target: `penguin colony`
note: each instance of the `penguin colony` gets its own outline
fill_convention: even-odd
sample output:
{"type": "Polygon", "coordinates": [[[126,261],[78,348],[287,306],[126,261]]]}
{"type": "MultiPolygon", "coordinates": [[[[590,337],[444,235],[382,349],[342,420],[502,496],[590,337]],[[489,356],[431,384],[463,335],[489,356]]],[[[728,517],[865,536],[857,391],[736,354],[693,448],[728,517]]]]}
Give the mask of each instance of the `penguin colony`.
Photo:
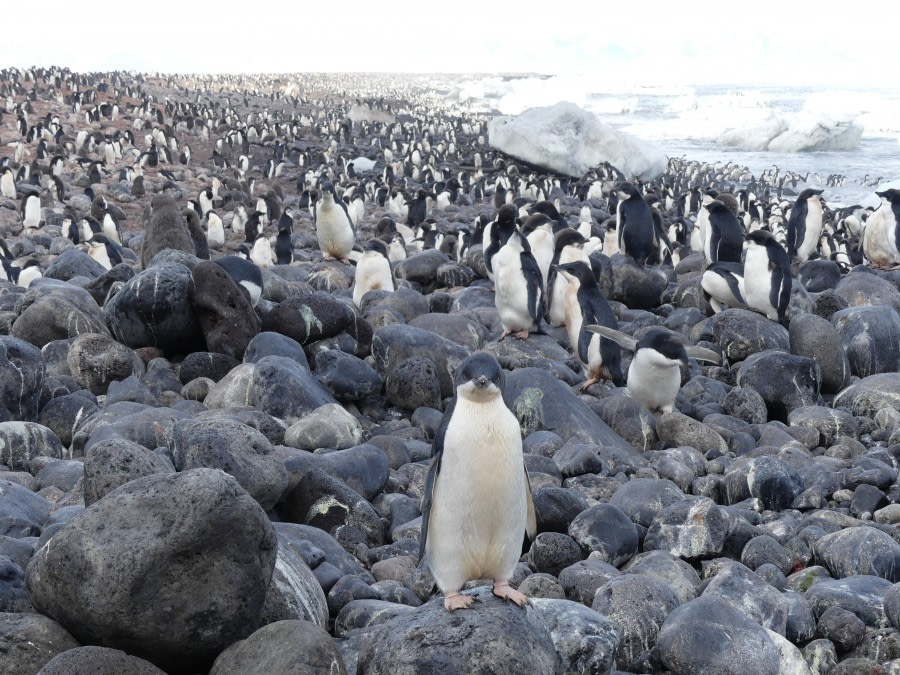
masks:
{"type": "MultiPolygon", "coordinates": [[[[756,178],[740,166],[672,159],[662,176],[641,185],[606,163],[576,179],[550,174],[492,150],[485,137],[485,119],[462,108],[441,109],[433,98],[410,99],[383,80],[365,101],[352,102],[350,82],[306,76],[302,96],[263,77],[154,77],[121,73],[87,76],[56,68],[0,71],[0,200],[0,279],[27,290],[65,249],[80,248],[107,271],[122,265],[145,270],[165,248],[216,261],[261,311],[271,304],[266,279],[313,281],[365,314],[368,298],[417,285],[413,273],[395,274],[398,266],[419,253],[438,252],[448,292],[466,286],[492,290],[496,315],[492,338],[528,341],[533,334],[549,334],[568,349],[583,369],[579,392],[605,395],[619,389],[652,413],[671,412],[686,374],[724,362],[720,351],[659,326],[641,327],[623,320],[631,308],[605,295],[611,259],[671,282],[681,267],[702,267],[696,306],[706,316],[731,308],[749,309],[786,326],[800,266],[812,260],[832,260],[844,274],[858,264],[886,270],[900,266],[900,191],[883,190],[879,208],[829,208],[822,188],[797,189],[799,176],[774,170],[756,178]]],[[[489,577],[495,594],[523,606],[528,599],[509,585],[524,535],[535,535],[535,516],[517,419],[503,401],[505,373],[495,357],[481,351],[460,363],[437,435],[423,499],[420,545],[449,611],[469,607],[473,599],[460,593],[466,581],[489,577]]]]}

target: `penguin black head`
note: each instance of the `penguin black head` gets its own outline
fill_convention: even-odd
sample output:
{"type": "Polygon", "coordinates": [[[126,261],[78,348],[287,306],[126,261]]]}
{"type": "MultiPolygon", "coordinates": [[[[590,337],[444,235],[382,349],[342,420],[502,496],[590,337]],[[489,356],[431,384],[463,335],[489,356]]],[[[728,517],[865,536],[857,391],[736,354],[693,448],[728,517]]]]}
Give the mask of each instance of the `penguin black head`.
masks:
{"type": "Polygon", "coordinates": [[[487,352],[479,352],[472,355],[462,362],[455,376],[455,384],[458,395],[466,399],[484,400],[503,395],[502,394],[505,383],[505,374],[496,358],[487,352]]]}
{"type": "Polygon", "coordinates": [[[561,251],[565,246],[576,245],[583,245],[587,241],[583,235],[575,229],[568,228],[562,230],[556,234],[554,247],[555,251],[561,251]]]}
{"type": "Polygon", "coordinates": [[[584,261],[576,261],[557,266],[557,271],[562,274],[568,279],[571,278],[578,281],[579,285],[586,286],[596,284],[596,280],[592,270],[584,261]]]}
{"type": "Polygon", "coordinates": [[[777,240],[771,232],[762,229],[758,229],[751,232],[746,235],[746,240],[751,243],[761,246],[766,247],[773,243],[778,244],[777,240]]]}
{"type": "Polygon", "coordinates": [[[511,204],[505,204],[498,210],[497,221],[498,225],[502,225],[511,223],[514,224],[518,213],[517,205],[511,204]]]}
{"type": "Polygon", "coordinates": [[[372,238],[365,244],[364,251],[376,251],[381,254],[387,259],[389,255],[389,250],[387,244],[383,240],[376,238],[372,238]]]}
{"type": "Polygon", "coordinates": [[[614,190],[620,200],[625,201],[632,198],[642,199],[640,192],[635,184],[628,182],[621,182],[615,186],[614,190]]]}
{"type": "Polygon", "coordinates": [[[637,342],[637,350],[646,349],[652,350],[658,354],[673,365],[679,363],[688,366],[688,356],[684,344],[678,339],[674,333],[663,328],[652,328],[637,342]]]}

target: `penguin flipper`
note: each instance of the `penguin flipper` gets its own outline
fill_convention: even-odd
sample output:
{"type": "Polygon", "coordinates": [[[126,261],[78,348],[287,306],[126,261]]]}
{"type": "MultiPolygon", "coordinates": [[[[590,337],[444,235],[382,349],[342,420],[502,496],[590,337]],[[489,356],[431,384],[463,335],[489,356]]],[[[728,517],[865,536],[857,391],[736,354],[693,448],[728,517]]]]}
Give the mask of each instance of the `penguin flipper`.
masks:
{"type": "Polygon", "coordinates": [[[617,330],[605,326],[597,325],[587,325],[587,330],[598,334],[615,342],[621,347],[633,352],[637,346],[637,341],[633,338],[617,330]]]}
{"type": "Polygon", "coordinates": [[[526,517],[526,534],[529,540],[534,540],[537,534],[536,514],[527,467],[523,463],[523,467],[525,474],[526,517]]]}
{"type": "Polygon", "coordinates": [[[710,243],[710,263],[716,263],[719,259],[719,248],[721,237],[721,230],[710,222],[710,226],[712,229],[710,243]]]}
{"type": "Polygon", "coordinates": [[[527,253],[523,252],[520,257],[523,275],[527,285],[527,298],[529,314],[536,325],[539,325],[540,319],[543,315],[543,278],[539,267],[534,257],[531,253],[527,253]]]}
{"type": "Polygon", "coordinates": [[[719,354],[714,351],[702,347],[692,346],[686,346],[685,350],[688,356],[695,359],[713,363],[717,365],[721,364],[721,358],[719,354]]]}
{"type": "Polygon", "coordinates": [[[445,411],[440,425],[435,435],[431,460],[426,478],[421,506],[422,520],[419,541],[419,560],[421,561],[425,553],[431,507],[437,478],[440,472],[444,441],[456,402],[455,396],[448,405],[445,411]]]}

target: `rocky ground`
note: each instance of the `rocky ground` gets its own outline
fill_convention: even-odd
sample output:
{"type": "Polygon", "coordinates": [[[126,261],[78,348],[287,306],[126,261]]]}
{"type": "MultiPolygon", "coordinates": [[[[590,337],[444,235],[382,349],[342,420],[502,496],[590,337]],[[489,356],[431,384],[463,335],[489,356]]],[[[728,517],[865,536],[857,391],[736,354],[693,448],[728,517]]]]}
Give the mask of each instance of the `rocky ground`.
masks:
{"type": "MultiPolygon", "coordinates": [[[[340,186],[379,184],[386,147],[402,162],[405,144],[418,142],[424,162],[450,175],[482,165],[488,187],[523,165],[490,150],[483,120],[430,89],[426,78],[352,76],[193,78],[3,71],[2,155],[46,175],[51,158],[84,130],[98,138],[96,148],[75,148],[63,162],[64,200],[44,195],[40,230],[23,233],[20,198],[32,188],[23,182],[15,199],[0,198],[0,231],[13,257],[37,259],[44,273],[28,290],[0,281],[0,673],[423,673],[865,673],[900,672],[900,482],[900,274],[818,261],[799,270],[787,328],[751,311],[731,309],[714,316],[699,291],[702,255],[687,256],[674,268],[639,269],[622,256],[591,256],[624,333],[660,325],[724,355],[723,366],[690,366],[673,412],[655,416],[608,382],[580,391],[584,378],[563,329],[499,343],[501,328],[479,246],[460,260],[432,248],[396,264],[397,291],[372,291],[356,309],[351,300],[354,266],[321,260],[309,211],[298,204],[311,177],[327,171],[340,186]],[[511,584],[533,599],[525,610],[491,596],[486,581],[472,581],[475,609],[446,613],[417,554],[422,491],[433,441],[458,363],[479,348],[494,353],[507,371],[506,396],[521,425],[540,532],[522,556],[511,584]],[[260,194],[294,217],[294,263],[263,270],[264,292],[256,308],[218,266],[185,252],[163,251],[144,270],[139,263],[149,202],[164,188],[183,206],[214,182],[221,181],[217,210],[228,225],[238,203],[253,208],[260,194]],[[64,215],[90,212],[86,187],[107,198],[133,259],[107,270],[59,233],[64,215]],[[154,129],[178,142],[171,162],[143,168],[146,196],[134,196],[132,179],[118,172],[139,162],[154,129]],[[29,127],[56,115],[65,136],[51,141],[47,158],[17,131],[18,104],[29,127]],[[136,136],[92,183],[87,166],[103,159],[102,146],[129,130],[136,136]],[[360,155],[378,162],[370,175],[347,176],[344,164],[360,155]],[[84,111],[116,101],[119,115],[88,122],[84,111]],[[276,175],[265,176],[266,163],[282,153],[276,175]],[[176,158],[189,143],[193,156],[186,166],[176,158]],[[72,107],[76,90],[85,98],[78,113],[72,107]]],[[[471,191],[465,200],[431,212],[438,229],[451,233],[494,211],[492,196],[471,191]]],[[[389,209],[368,196],[357,240],[364,243],[389,209]]],[[[583,203],[563,188],[553,194],[574,225],[583,203]]],[[[410,192],[429,183],[424,168],[400,166],[410,192]]],[[[213,258],[234,251],[244,238],[232,232],[213,258]]],[[[595,215],[605,214],[603,199],[588,203],[595,215]]]]}

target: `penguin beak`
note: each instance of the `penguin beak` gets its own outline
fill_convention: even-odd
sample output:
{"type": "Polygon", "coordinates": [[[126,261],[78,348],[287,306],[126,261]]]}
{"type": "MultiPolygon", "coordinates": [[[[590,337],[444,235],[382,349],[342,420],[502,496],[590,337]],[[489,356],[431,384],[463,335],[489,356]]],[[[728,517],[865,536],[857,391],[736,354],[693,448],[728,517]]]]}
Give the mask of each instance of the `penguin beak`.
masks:
{"type": "Polygon", "coordinates": [[[487,387],[490,382],[486,376],[481,376],[472,380],[477,389],[483,389],[487,387]]]}

